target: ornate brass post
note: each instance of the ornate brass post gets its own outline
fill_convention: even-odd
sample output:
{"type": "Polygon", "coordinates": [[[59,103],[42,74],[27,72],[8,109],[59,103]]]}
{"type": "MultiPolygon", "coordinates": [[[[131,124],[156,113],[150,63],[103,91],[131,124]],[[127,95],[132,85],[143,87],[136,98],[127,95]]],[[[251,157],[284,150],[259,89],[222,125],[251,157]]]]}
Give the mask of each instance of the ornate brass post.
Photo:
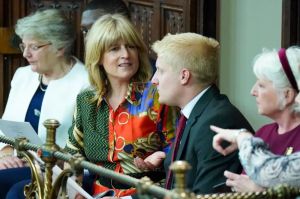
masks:
{"type": "Polygon", "coordinates": [[[58,121],[53,119],[48,119],[43,123],[47,130],[47,135],[45,144],[42,147],[42,151],[41,158],[45,163],[45,169],[44,188],[44,199],[46,199],[50,198],[52,187],[52,178],[53,172],[52,170],[57,160],[53,155],[54,152],[59,151],[59,147],[55,142],[55,136],[56,130],[59,126],[60,125],[58,121]]]}
{"type": "MultiPolygon", "coordinates": [[[[40,146],[31,144],[24,138],[13,139],[0,135],[0,141],[14,146],[18,152],[18,156],[23,157],[28,161],[32,174],[32,183],[25,187],[26,198],[43,199],[54,199],[58,198],[58,193],[61,187],[60,197],[64,198],[68,198],[66,187],[67,179],[74,173],[81,173],[83,168],[102,176],[136,187],[139,193],[146,196],[150,199],[154,196],[161,198],[166,197],[174,199],[184,199],[188,198],[195,199],[255,199],[288,199],[297,197],[300,193],[300,189],[298,187],[282,186],[270,188],[263,192],[233,193],[202,194],[195,196],[195,194],[190,192],[186,189],[186,173],[190,168],[189,163],[182,161],[177,161],[172,164],[170,168],[174,173],[176,182],[174,190],[167,190],[156,185],[148,178],[138,179],[115,172],[84,160],[80,157],[74,156],[60,152],[58,147],[55,143],[55,133],[59,123],[55,120],[47,120],[44,124],[47,129],[47,136],[46,141],[41,150],[40,146]],[[71,169],[64,170],[57,178],[53,186],[52,185],[52,169],[57,160],[62,160],[70,163],[71,169]],[[38,168],[34,163],[34,154],[32,154],[27,150],[41,152],[41,157],[46,164],[44,181],[38,172],[38,168]]],[[[41,161],[36,161],[43,165],[41,161]]]]}
{"type": "Polygon", "coordinates": [[[33,156],[25,149],[25,146],[28,141],[26,138],[18,138],[15,140],[15,144],[14,146],[17,151],[17,156],[20,158],[25,158],[31,170],[31,178],[32,180],[30,184],[25,186],[24,188],[24,192],[27,198],[42,199],[42,197],[43,189],[41,176],[40,176],[37,168],[35,167],[34,160],[33,156]]]}
{"type": "Polygon", "coordinates": [[[170,168],[175,175],[175,187],[174,189],[175,195],[171,195],[172,198],[174,198],[189,199],[196,198],[195,194],[190,192],[186,187],[186,175],[187,171],[191,169],[191,166],[185,161],[176,161],[170,165],[170,168]]]}

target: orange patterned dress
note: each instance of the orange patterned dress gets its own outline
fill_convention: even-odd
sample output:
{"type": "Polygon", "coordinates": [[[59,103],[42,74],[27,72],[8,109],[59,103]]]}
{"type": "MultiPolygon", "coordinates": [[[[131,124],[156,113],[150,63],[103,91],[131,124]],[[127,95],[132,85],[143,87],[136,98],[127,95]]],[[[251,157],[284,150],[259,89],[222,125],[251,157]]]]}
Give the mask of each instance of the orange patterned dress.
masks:
{"type": "MultiPolygon", "coordinates": [[[[95,91],[89,90],[79,94],[77,101],[77,107],[74,118],[73,124],[69,131],[69,138],[66,149],[72,153],[80,153],[85,156],[88,160],[106,168],[135,177],[139,178],[149,174],[156,175],[153,171],[146,172],[141,170],[134,165],[133,160],[136,156],[144,158],[156,151],[163,150],[167,150],[174,135],[174,130],[177,114],[175,109],[158,103],[158,93],[156,87],[150,83],[129,84],[127,95],[124,100],[116,110],[113,110],[104,97],[93,103],[91,99],[95,96],[95,91]]],[[[94,195],[110,189],[114,190],[117,196],[125,196],[135,193],[135,189],[126,185],[123,185],[110,179],[98,177],[94,183],[94,195]]]]}

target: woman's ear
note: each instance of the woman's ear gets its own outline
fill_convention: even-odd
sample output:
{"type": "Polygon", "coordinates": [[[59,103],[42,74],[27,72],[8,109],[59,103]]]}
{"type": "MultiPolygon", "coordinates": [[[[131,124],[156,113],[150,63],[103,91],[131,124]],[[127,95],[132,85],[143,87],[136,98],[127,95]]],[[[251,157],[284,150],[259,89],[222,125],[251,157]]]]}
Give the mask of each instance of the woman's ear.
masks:
{"type": "Polygon", "coordinates": [[[296,89],[289,88],[284,91],[284,95],[286,102],[287,106],[289,104],[293,104],[295,101],[295,99],[298,93],[294,90],[296,89]]]}
{"type": "Polygon", "coordinates": [[[57,53],[58,56],[64,56],[65,52],[65,48],[62,48],[58,49],[56,53],[57,53]]]}

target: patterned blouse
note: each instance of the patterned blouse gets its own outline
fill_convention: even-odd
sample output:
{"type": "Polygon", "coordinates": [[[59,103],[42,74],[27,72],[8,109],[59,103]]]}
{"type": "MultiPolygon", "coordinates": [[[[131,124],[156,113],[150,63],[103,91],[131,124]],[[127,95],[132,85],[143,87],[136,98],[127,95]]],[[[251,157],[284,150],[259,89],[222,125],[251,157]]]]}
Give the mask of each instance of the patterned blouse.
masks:
{"type": "Polygon", "coordinates": [[[260,185],[264,187],[270,187],[285,183],[291,186],[300,186],[300,152],[284,156],[275,155],[269,151],[267,144],[264,143],[262,139],[258,138],[249,138],[244,140],[238,145],[242,146],[239,149],[239,154],[241,162],[246,172],[253,181],[260,185]]]}
{"type": "MultiPolygon", "coordinates": [[[[158,103],[158,93],[156,87],[150,83],[130,83],[127,95],[124,100],[116,110],[111,107],[103,97],[97,101],[92,100],[95,96],[95,90],[87,90],[78,95],[77,99],[77,103],[72,126],[69,131],[69,140],[67,141],[66,150],[73,154],[80,153],[90,161],[109,169],[135,177],[139,176],[138,178],[142,177],[144,172],[139,169],[134,165],[133,160],[136,156],[144,158],[156,151],[169,148],[170,143],[174,136],[174,130],[177,114],[176,110],[158,103]]],[[[98,177],[94,184],[94,195],[112,188],[116,192],[117,196],[124,196],[133,194],[136,191],[132,187],[118,186],[110,179],[102,178],[98,177]]]]}

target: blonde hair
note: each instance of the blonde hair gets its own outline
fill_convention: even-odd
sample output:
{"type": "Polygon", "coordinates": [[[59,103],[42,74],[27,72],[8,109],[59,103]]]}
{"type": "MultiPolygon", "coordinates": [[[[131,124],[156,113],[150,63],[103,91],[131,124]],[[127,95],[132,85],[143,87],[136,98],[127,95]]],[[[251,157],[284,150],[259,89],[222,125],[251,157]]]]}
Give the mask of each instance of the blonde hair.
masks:
{"type": "Polygon", "coordinates": [[[103,58],[104,54],[110,47],[116,43],[121,40],[129,44],[137,47],[138,54],[139,58],[139,67],[137,73],[132,77],[131,82],[144,82],[149,81],[151,74],[151,68],[148,56],[147,49],[140,35],[136,30],[132,23],[125,17],[119,14],[108,14],[99,18],[93,25],[91,29],[88,33],[86,43],[86,47],[85,64],[88,70],[91,85],[96,89],[97,95],[96,97],[98,98],[105,94],[110,86],[103,67],[99,64],[103,58]]]}
{"type": "Polygon", "coordinates": [[[191,70],[194,75],[200,84],[209,84],[215,82],[218,72],[219,47],[219,43],[215,40],[195,33],[181,33],[176,35],[169,34],[165,36],[162,40],[156,42],[151,46],[155,53],[157,53],[158,57],[162,57],[166,61],[168,65],[172,66],[174,70],[179,70],[184,67],[191,70]]]}

